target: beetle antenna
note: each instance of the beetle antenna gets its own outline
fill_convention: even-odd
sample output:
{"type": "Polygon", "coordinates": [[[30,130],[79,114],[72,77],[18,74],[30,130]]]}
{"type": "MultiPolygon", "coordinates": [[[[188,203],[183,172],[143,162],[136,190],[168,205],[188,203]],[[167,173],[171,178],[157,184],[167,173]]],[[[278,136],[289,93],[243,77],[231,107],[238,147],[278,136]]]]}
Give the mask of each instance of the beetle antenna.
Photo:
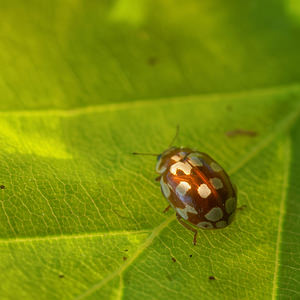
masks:
{"type": "MultiPolygon", "coordinates": [[[[179,134],[179,130],[180,128],[178,123],[176,127],[176,131],[175,135],[172,140],[169,146],[169,148],[171,147],[174,142],[177,138],[179,134]]],[[[161,154],[147,153],[133,152],[130,154],[135,155],[141,155],[154,156],[158,156],[161,154]]]]}
{"type": "Polygon", "coordinates": [[[177,138],[179,134],[179,130],[180,128],[178,123],[176,127],[176,131],[175,135],[172,140],[169,146],[169,149],[171,147],[177,138]]]}
{"type": "Polygon", "coordinates": [[[155,156],[159,156],[159,154],[149,153],[145,153],[133,152],[130,154],[135,155],[142,155],[155,156]]]}

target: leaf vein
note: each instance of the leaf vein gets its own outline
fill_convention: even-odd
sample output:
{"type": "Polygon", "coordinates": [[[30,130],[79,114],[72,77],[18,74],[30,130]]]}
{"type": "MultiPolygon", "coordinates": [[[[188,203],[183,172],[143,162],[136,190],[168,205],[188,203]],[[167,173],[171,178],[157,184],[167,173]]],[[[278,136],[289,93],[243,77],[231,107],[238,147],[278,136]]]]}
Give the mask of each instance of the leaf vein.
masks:
{"type": "Polygon", "coordinates": [[[47,236],[40,237],[24,238],[18,238],[0,239],[0,244],[20,243],[33,242],[47,241],[56,240],[66,240],[79,239],[92,238],[103,237],[112,236],[123,235],[144,234],[148,234],[152,231],[148,230],[143,230],[127,231],[123,230],[125,231],[116,231],[102,232],[96,233],[74,234],[69,235],[47,236]]]}
{"type": "Polygon", "coordinates": [[[127,109],[131,109],[134,107],[141,107],[154,105],[158,103],[163,104],[167,104],[171,102],[177,102],[182,103],[182,101],[190,102],[191,101],[207,100],[212,101],[218,101],[221,99],[231,99],[246,96],[271,95],[281,93],[285,93],[288,91],[300,92],[300,86],[298,82],[294,84],[274,86],[265,88],[244,90],[233,92],[216,93],[198,94],[194,94],[179,96],[174,96],[151,99],[146,99],[126,102],[80,107],[66,110],[60,109],[36,110],[5,111],[0,112],[0,116],[17,115],[24,116],[53,115],[63,116],[67,117],[98,112],[98,113],[102,112],[115,111],[127,109]]]}
{"type": "Polygon", "coordinates": [[[275,300],[277,296],[278,283],[279,261],[280,248],[281,240],[281,236],[283,223],[283,219],[285,212],[285,203],[287,196],[287,189],[290,170],[290,156],[291,158],[290,144],[289,140],[286,140],[285,145],[285,152],[283,156],[284,158],[284,164],[285,168],[283,176],[282,193],[280,205],[279,210],[279,219],[277,233],[276,245],[275,258],[275,264],[273,282],[272,295],[272,299],[275,300]]]}

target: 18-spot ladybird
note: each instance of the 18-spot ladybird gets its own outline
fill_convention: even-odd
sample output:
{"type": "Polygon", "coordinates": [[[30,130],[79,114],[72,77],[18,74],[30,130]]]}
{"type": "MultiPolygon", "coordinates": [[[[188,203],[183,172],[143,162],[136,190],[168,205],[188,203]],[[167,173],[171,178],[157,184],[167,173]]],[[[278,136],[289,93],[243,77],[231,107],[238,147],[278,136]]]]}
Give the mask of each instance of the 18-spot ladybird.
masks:
{"type": "MultiPolygon", "coordinates": [[[[157,179],[160,183],[162,193],[169,203],[169,206],[164,210],[166,211],[172,206],[176,212],[176,215],[180,223],[187,228],[194,232],[194,243],[196,245],[197,229],[192,226],[204,229],[217,229],[224,228],[232,222],[236,210],[237,200],[237,193],[235,185],[232,183],[228,175],[219,164],[208,155],[204,153],[184,147],[171,147],[157,156],[156,172],[160,174],[157,179]]],[[[143,154],[141,153],[132,153],[135,154],[143,154]]]]}

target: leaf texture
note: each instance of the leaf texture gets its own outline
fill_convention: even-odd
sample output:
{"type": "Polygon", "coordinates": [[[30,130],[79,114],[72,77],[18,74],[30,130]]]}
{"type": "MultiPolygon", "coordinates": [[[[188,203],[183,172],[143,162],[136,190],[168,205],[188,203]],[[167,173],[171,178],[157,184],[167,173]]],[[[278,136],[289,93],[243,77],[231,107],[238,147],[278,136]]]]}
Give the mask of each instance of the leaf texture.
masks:
{"type": "Polygon", "coordinates": [[[295,299],[299,298],[300,209],[299,202],[300,105],[299,38],[299,16],[296,2],[290,1],[240,3],[236,1],[162,1],[132,0],[104,1],[52,1],[48,3],[33,1],[1,1],[0,54],[0,129],[0,299],[295,299]],[[131,156],[132,152],[160,153],[168,147],[178,123],[181,131],[176,143],[208,153],[226,169],[239,189],[238,205],[242,207],[232,224],[225,229],[213,231],[199,231],[197,247],[192,245],[192,234],[178,223],[173,212],[161,213],[167,204],[160,192],[159,183],[155,182],[155,158],[131,156]],[[253,133],[229,136],[236,130],[253,133]]]}

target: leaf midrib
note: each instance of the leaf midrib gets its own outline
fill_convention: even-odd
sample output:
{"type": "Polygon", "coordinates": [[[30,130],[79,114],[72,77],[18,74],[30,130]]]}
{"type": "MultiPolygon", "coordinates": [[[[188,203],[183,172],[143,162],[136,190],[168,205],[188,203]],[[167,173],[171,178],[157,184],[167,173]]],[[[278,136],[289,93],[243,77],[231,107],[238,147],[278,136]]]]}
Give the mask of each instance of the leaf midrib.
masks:
{"type": "Polygon", "coordinates": [[[217,101],[227,99],[233,99],[245,96],[249,97],[260,96],[264,96],[276,94],[294,90],[296,91],[300,91],[300,84],[298,83],[287,85],[280,85],[259,89],[252,89],[233,92],[199,94],[195,94],[180,96],[174,96],[158,98],[152,98],[127,102],[123,102],[89,106],[70,109],[64,109],[30,110],[8,111],[0,111],[0,116],[47,116],[51,115],[69,117],[86,114],[99,113],[103,112],[124,110],[129,109],[160,104],[177,103],[197,101],[217,101]]]}

